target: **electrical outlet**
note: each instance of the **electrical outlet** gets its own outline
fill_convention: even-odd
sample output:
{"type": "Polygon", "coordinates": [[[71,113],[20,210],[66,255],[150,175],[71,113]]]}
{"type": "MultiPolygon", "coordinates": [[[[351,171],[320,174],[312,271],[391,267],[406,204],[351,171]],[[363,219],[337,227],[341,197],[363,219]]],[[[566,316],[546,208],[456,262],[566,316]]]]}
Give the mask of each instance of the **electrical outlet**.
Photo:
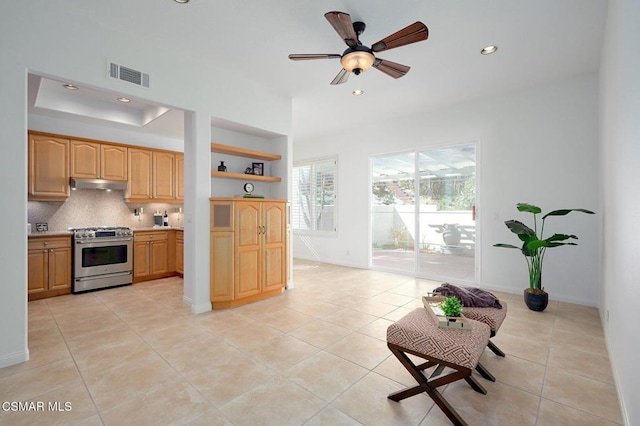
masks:
{"type": "Polygon", "coordinates": [[[44,232],[48,231],[48,223],[36,223],[36,231],[39,232],[44,232]]]}

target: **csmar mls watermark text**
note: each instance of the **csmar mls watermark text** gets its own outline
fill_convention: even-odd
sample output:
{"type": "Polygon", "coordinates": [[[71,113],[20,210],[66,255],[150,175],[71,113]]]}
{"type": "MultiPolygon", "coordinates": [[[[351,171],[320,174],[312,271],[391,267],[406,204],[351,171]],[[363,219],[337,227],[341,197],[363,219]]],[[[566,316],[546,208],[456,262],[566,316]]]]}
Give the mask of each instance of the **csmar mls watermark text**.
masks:
{"type": "Polygon", "coordinates": [[[0,406],[0,410],[7,412],[64,412],[72,410],[72,403],[69,401],[64,402],[60,401],[4,401],[0,406]]]}

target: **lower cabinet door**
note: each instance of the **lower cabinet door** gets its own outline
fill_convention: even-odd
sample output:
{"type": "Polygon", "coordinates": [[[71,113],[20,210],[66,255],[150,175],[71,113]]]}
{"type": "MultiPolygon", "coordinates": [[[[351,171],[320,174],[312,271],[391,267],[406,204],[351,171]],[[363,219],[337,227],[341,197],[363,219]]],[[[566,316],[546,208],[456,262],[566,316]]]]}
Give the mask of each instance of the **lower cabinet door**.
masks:
{"type": "Polygon", "coordinates": [[[28,293],[31,294],[45,291],[48,286],[48,250],[42,249],[28,250],[28,293]]]}
{"type": "Polygon", "coordinates": [[[134,266],[133,271],[134,277],[143,277],[149,275],[150,245],[149,241],[143,241],[139,242],[134,242],[134,266]]]}
{"type": "Polygon", "coordinates": [[[253,250],[239,251],[236,256],[235,283],[235,298],[238,299],[255,295],[261,292],[260,283],[259,263],[260,259],[260,253],[259,249],[253,250]]]}
{"type": "Polygon", "coordinates": [[[232,301],[234,298],[234,233],[232,232],[210,232],[210,254],[211,258],[210,273],[210,296],[212,302],[232,301]]]}
{"type": "Polygon", "coordinates": [[[70,268],[71,262],[71,248],[58,248],[56,249],[51,249],[49,253],[49,289],[54,290],[70,288],[71,278],[71,272],[70,268]]]}
{"type": "Polygon", "coordinates": [[[165,239],[160,241],[152,241],[150,254],[151,258],[151,269],[150,273],[153,275],[158,274],[162,274],[168,272],[168,264],[167,259],[168,243],[165,239]]]}

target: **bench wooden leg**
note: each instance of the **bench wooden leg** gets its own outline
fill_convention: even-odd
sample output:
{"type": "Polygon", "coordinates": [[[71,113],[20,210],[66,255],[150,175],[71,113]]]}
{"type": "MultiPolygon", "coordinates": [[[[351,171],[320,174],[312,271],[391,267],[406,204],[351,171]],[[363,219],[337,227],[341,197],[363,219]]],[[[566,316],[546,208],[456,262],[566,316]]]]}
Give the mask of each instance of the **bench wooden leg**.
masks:
{"type": "MultiPolygon", "coordinates": [[[[414,378],[418,384],[417,386],[405,389],[388,395],[389,399],[398,402],[409,397],[425,392],[438,406],[454,425],[463,426],[468,425],[436,388],[452,382],[463,379],[476,391],[483,394],[487,393],[485,389],[473,378],[471,369],[439,360],[431,359],[425,355],[412,352],[393,344],[388,343],[388,347],[394,355],[414,378]],[[427,362],[416,366],[407,355],[406,353],[410,353],[414,355],[428,360],[427,362]],[[427,378],[422,372],[426,366],[428,367],[437,365],[436,370],[427,378]],[[445,375],[440,375],[445,366],[455,370],[445,375]]],[[[483,367],[481,368],[490,375],[487,370],[483,367]]]]}
{"type": "Polygon", "coordinates": [[[500,349],[490,340],[488,341],[487,347],[495,354],[502,357],[505,357],[505,353],[500,349]]]}
{"type": "Polygon", "coordinates": [[[476,366],[476,371],[478,371],[482,377],[493,382],[497,381],[496,380],[494,376],[479,362],[478,362],[476,366]]]}

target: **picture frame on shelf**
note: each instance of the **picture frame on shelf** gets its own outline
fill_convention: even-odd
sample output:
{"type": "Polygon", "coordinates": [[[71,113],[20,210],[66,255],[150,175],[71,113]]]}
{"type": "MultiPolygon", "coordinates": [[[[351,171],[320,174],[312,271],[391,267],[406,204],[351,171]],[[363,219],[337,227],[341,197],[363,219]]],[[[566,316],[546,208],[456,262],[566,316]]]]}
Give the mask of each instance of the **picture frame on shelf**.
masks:
{"type": "Polygon", "coordinates": [[[263,176],[264,174],[264,163],[260,162],[253,162],[252,165],[253,175],[259,176],[263,176]]]}

